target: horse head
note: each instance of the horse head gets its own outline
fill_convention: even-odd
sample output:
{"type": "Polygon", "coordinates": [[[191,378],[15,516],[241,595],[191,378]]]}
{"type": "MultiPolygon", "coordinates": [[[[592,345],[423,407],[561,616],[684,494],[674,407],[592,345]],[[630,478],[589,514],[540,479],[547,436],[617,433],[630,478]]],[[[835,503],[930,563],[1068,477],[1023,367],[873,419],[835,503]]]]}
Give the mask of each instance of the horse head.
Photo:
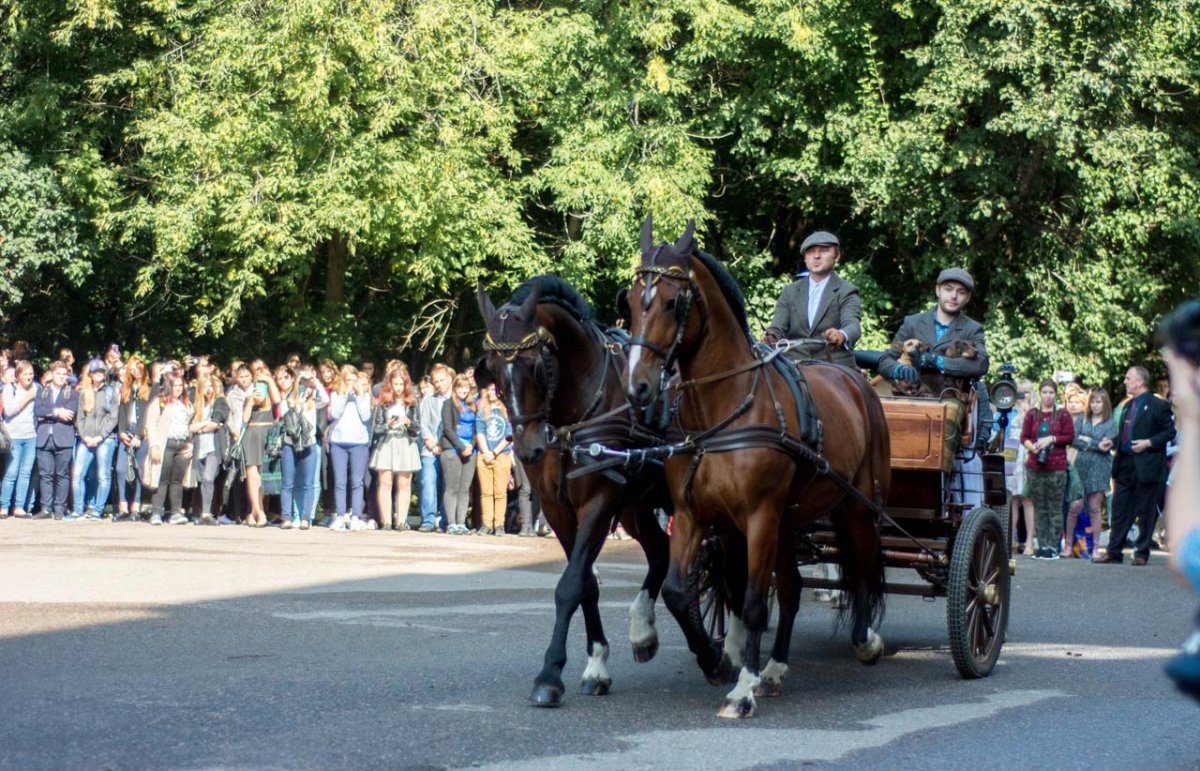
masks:
{"type": "Polygon", "coordinates": [[[699,330],[690,311],[698,293],[693,274],[692,257],[696,249],[694,220],[689,221],[683,234],[673,243],[654,244],[652,216],[648,216],[643,225],[640,238],[641,259],[627,298],[630,315],[630,329],[632,334],[626,377],[627,396],[634,407],[645,408],[657,398],[679,356],[680,351],[694,343],[699,330]]]}
{"type": "Polygon", "coordinates": [[[497,310],[481,284],[477,290],[477,300],[487,331],[484,347],[487,352],[484,365],[509,411],[509,419],[513,427],[515,453],[523,464],[536,464],[542,459],[552,438],[549,416],[559,377],[555,339],[539,322],[536,314],[539,292],[535,286],[518,305],[509,302],[497,310]]]}

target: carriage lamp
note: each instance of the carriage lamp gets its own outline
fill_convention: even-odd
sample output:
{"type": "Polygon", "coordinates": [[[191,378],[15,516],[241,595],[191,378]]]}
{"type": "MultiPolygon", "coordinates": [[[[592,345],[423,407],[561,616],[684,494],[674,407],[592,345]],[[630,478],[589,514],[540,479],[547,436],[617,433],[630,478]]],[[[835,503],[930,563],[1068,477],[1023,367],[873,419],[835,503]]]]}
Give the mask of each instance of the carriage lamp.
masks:
{"type": "Polygon", "coordinates": [[[997,410],[1006,413],[1013,409],[1017,400],[1017,388],[1014,377],[1017,369],[1010,363],[1005,363],[1000,367],[998,380],[992,384],[989,393],[992,403],[997,410]]]}

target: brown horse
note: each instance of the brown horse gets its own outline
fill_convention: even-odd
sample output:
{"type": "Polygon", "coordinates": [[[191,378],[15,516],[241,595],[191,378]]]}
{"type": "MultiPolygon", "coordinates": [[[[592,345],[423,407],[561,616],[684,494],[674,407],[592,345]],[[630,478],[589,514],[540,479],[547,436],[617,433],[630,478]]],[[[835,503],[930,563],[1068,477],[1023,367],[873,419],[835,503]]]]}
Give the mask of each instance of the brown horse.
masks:
{"type": "Polygon", "coordinates": [[[588,661],[580,687],[582,695],[605,695],[612,684],[606,666],[609,648],[602,626],[598,603],[599,589],[593,565],[616,520],[641,544],[648,563],[648,573],[631,609],[630,639],[635,661],[649,661],[659,649],[653,608],[666,573],[669,555],[668,538],[655,517],[654,507],[670,508],[660,469],[628,482],[611,471],[573,475],[594,459],[573,452],[572,440],[601,442],[610,448],[632,447],[633,418],[621,382],[625,354],[596,323],[591,306],[566,282],[554,276],[539,276],[526,281],[499,311],[481,286],[478,291],[478,304],[487,327],[486,368],[510,412],[516,454],[524,466],[545,514],[569,561],[555,590],[556,618],[553,635],[530,697],[536,706],[555,707],[562,703],[567,631],[574,612],[582,605],[586,630],[588,661]]]}
{"type": "Polygon", "coordinates": [[[860,661],[875,664],[883,650],[882,640],[869,626],[881,610],[884,587],[878,512],[890,484],[889,441],[882,405],[860,373],[831,363],[800,366],[825,437],[801,443],[802,405],[796,404],[783,377],[755,347],[748,330],[741,291],[722,265],[696,248],[692,222],[678,242],[652,245],[652,220],[648,217],[641,233],[642,258],[628,296],[633,331],[626,377],[627,394],[635,407],[649,405],[665,382],[664,374],[677,365],[680,379],[668,387],[679,396],[677,431],[690,438],[685,451],[666,460],[667,481],[675,507],[670,566],[663,590],[664,601],[683,627],[690,647],[710,682],[718,682],[730,663],[691,615],[687,577],[704,536],[714,531],[732,545],[725,570],[731,610],[740,617],[746,635],[738,683],[727,695],[719,716],[744,718],[756,711],[755,694],[778,695],[787,666],[792,629],[802,588],[794,549],[799,528],[829,513],[837,535],[838,554],[852,613],[851,641],[860,661]],[[774,572],[780,619],[769,663],[760,668],[760,642],[768,621],[767,596],[774,572]]]}

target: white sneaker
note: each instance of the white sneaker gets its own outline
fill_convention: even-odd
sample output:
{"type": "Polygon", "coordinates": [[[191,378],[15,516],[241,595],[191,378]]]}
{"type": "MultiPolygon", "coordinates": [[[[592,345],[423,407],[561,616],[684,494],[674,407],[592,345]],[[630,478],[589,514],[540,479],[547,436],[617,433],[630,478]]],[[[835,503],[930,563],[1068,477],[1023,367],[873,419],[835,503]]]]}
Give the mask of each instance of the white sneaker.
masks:
{"type": "Polygon", "coordinates": [[[284,530],[289,530],[294,528],[299,526],[295,524],[289,519],[285,519],[280,523],[280,528],[284,530]]]}
{"type": "Polygon", "coordinates": [[[151,515],[149,522],[152,525],[162,525],[163,523],[161,516],[156,513],[151,515]]]}
{"type": "Polygon", "coordinates": [[[329,526],[330,531],[345,532],[350,529],[346,521],[346,517],[340,516],[335,516],[329,526]]]}
{"type": "Polygon", "coordinates": [[[221,515],[218,520],[218,524],[223,525],[232,525],[236,523],[225,515],[221,515]]]}
{"type": "Polygon", "coordinates": [[[189,522],[188,518],[184,514],[180,513],[174,513],[167,522],[170,524],[175,525],[188,524],[189,522]]]}
{"type": "Polygon", "coordinates": [[[366,529],[374,531],[378,529],[378,525],[376,521],[372,519],[366,521],[366,529]]]}
{"type": "Polygon", "coordinates": [[[357,517],[351,517],[349,521],[349,530],[357,532],[358,531],[367,530],[368,528],[367,523],[357,517]]]}

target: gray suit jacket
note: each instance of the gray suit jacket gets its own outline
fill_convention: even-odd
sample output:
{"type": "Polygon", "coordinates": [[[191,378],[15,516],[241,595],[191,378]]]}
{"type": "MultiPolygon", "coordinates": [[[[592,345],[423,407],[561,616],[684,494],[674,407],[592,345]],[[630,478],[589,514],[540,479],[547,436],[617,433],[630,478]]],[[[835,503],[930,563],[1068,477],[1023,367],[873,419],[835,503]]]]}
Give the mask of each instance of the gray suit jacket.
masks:
{"type": "Polygon", "coordinates": [[[847,335],[847,342],[845,348],[831,349],[827,347],[813,346],[802,352],[808,356],[831,361],[854,368],[853,347],[861,336],[861,301],[856,287],[836,274],[831,275],[824,290],[811,327],[808,322],[808,303],[809,281],[807,277],[786,286],[777,303],[771,324],[766,331],[782,339],[817,338],[830,329],[839,329],[847,335]]]}
{"type": "Polygon", "coordinates": [[[931,345],[930,352],[936,355],[943,355],[950,344],[956,341],[970,342],[977,351],[977,358],[972,359],[947,357],[943,359],[945,375],[973,379],[981,378],[989,370],[989,359],[986,352],[983,326],[977,322],[962,314],[954,321],[940,342],[936,342],[935,308],[924,312],[907,316],[893,340],[893,347],[884,352],[877,369],[884,377],[892,378],[894,369],[897,365],[897,349],[904,341],[915,338],[931,345]]]}

